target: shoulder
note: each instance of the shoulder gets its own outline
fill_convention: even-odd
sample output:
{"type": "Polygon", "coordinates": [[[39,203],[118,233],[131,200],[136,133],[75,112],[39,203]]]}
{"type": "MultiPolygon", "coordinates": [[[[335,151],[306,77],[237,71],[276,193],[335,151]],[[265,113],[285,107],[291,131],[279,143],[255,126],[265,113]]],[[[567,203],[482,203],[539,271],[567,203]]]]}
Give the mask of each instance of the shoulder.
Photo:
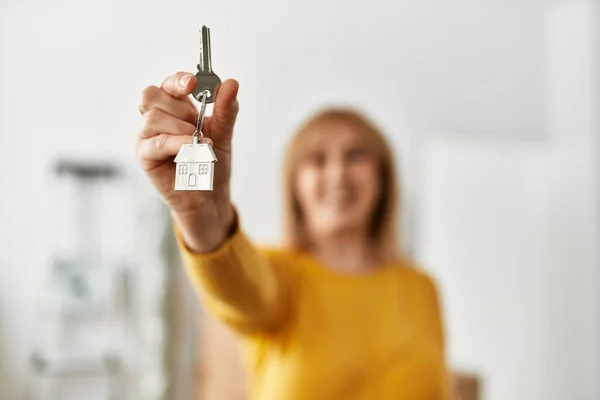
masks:
{"type": "Polygon", "coordinates": [[[404,258],[398,262],[400,273],[405,281],[408,281],[413,288],[418,291],[432,297],[437,301],[439,294],[438,284],[434,276],[419,264],[410,258],[404,258]]]}
{"type": "Polygon", "coordinates": [[[291,249],[287,248],[283,246],[279,246],[271,244],[261,244],[257,245],[257,249],[271,262],[278,265],[286,265],[295,264],[301,260],[305,256],[298,251],[291,249]]]}
{"type": "Polygon", "coordinates": [[[257,249],[266,256],[270,258],[282,258],[290,257],[293,250],[285,248],[284,246],[276,243],[263,242],[256,244],[257,249]]]}

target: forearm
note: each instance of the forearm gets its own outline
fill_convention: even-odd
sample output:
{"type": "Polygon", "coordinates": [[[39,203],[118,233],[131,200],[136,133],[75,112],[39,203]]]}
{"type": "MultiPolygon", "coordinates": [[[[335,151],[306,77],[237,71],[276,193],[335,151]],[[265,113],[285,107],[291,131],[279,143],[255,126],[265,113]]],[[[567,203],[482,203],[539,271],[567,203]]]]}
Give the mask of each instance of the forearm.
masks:
{"type": "Polygon", "coordinates": [[[187,246],[176,224],[176,229],[186,271],[192,283],[203,299],[206,307],[217,317],[238,331],[245,333],[253,333],[272,330],[279,326],[286,314],[288,292],[285,288],[285,279],[281,275],[281,271],[276,269],[262,252],[258,251],[240,229],[234,209],[233,232],[212,252],[196,253],[187,246]]]}

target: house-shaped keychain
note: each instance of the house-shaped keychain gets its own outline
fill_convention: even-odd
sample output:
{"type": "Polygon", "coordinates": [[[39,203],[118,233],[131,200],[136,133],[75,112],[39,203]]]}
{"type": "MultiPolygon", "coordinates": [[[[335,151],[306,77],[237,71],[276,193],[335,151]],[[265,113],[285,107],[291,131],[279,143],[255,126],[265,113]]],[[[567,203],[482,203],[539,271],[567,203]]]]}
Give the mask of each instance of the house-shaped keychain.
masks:
{"type": "Polygon", "coordinates": [[[175,190],[213,191],[214,163],[217,159],[211,146],[205,143],[198,143],[198,138],[194,137],[194,143],[190,144],[184,144],[179,151],[174,161],[176,162],[175,190]]]}

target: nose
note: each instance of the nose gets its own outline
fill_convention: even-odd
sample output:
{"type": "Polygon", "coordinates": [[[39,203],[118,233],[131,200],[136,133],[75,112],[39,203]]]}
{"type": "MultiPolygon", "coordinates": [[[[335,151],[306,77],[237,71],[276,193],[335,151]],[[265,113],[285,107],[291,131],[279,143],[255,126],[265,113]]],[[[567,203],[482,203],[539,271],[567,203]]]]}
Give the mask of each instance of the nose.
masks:
{"type": "Polygon", "coordinates": [[[347,170],[348,170],[342,158],[337,157],[332,157],[327,162],[325,171],[328,184],[333,185],[337,185],[341,184],[345,182],[347,178],[347,170]]]}

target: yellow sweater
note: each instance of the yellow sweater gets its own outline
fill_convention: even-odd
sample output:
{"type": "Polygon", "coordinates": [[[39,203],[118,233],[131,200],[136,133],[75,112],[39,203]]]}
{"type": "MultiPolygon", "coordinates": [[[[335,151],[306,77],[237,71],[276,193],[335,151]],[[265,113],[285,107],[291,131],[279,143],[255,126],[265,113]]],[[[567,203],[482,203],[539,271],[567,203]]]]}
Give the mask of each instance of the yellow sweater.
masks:
{"type": "Polygon", "coordinates": [[[249,376],[249,398],[255,400],[401,400],[439,400],[449,398],[445,365],[443,332],[436,289],[432,280],[414,266],[405,264],[385,265],[372,274],[360,276],[343,275],[329,270],[307,254],[287,250],[257,249],[238,228],[231,238],[218,250],[210,254],[197,255],[188,250],[176,231],[186,270],[207,308],[240,335],[249,376]]]}

